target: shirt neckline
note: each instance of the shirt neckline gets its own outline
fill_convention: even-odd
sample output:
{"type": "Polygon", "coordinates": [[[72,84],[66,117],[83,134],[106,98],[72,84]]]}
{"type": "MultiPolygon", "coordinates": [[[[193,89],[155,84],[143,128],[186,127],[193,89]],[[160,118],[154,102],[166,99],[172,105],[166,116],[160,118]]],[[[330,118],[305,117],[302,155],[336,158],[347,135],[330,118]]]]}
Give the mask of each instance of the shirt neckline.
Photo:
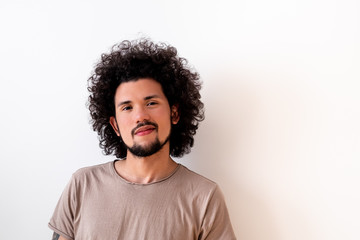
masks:
{"type": "Polygon", "coordinates": [[[178,172],[178,171],[182,165],[179,163],[177,163],[177,167],[167,176],[163,178],[153,182],[147,183],[141,183],[131,182],[127,180],[120,175],[118,173],[115,168],[115,162],[118,161],[122,161],[117,159],[115,160],[110,162],[110,166],[111,170],[116,176],[118,178],[122,181],[126,183],[127,184],[132,185],[143,186],[147,186],[157,184],[165,181],[169,179],[178,172]]]}

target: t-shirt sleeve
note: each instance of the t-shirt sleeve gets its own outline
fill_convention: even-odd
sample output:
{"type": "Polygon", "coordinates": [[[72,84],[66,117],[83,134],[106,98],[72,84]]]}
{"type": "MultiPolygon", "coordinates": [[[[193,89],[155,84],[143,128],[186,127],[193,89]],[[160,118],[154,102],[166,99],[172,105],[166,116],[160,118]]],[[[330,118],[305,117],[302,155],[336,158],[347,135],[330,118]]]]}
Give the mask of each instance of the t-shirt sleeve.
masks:
{"type": "Polygon", "coordinates": [[[50,229],[62,236],[70,240],[74,240],[74,224],[76,208],[76,184],[74,176],[73,176],[70,181],[65,188],[58,202],[52,217],[48,225],[50,229]]]}
{"type": "Polygon", "coordinates": [[[220,239],[225,240],[236,240],[236,239],[231,223],[227,208],[225,202],[224,197],[219,187],[217,185],[208,203],[207,207],[202,224],[201,235],[199,239],[204,240],[216,240],[220,239]]]}

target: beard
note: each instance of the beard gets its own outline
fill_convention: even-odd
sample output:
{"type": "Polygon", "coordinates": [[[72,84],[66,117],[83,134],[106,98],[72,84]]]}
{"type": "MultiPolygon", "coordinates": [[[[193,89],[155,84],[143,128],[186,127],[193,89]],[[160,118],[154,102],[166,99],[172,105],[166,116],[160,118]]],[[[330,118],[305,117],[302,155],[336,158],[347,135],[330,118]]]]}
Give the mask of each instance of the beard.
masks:
{"type": "MultiPolygon", "coordinates": [[[[156,153],[162,149],[165,144],[169,141],[171,133],[171,130],[169,134],[167,137],[162,144],[157,136],[156,138],[153,142],[146,146],[142,146],[136,143],[131,147],[130,147],[123,142],[127,150],[137,157],[147,157],[152,155],[156,153]]],[[[134,138],[135,131],[139,128],[146,125],[150,125],[154,127],[156,132],[158,131],[158,125],[155,123],[147,121],[138,124],[131,132],[131,133],[134,138]]]]}
{"type": "Polygon", "coordinates": [[[138,144],[135,143],[132,147],[130,147],[125,144],[126,148],[135,156],[138,157],[147,157],[152,155],[156,153],[162,149],[165,144],[169,141],[170,135],[169,133],[169,135],[162,144],[157,137],[150,145],[146,146],[142,146],[138,144]]]}

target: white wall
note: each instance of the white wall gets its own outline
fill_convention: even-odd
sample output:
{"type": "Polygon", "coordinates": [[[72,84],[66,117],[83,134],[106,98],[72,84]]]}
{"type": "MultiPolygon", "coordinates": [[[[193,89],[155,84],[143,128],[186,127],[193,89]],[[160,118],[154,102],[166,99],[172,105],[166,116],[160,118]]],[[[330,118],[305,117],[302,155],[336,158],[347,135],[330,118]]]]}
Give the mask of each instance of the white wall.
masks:
{"type": "Polygon", "coordinates": [[[102,156],[95,134],[88,123],[86,81],[100,55],[120,40],[145,35],[156,41],[165,41],[175,46],[201,74],[204,85],[202,94],[206,107],[206,119],[200,127],[193,152],[179,162],[218,182],[224,191],[237,239],[256,240],[351,240],[360,239],[360,107],[360,23],[360,4],[357,0],[193,1],[97,1],[9,1],[0,2],[0,82],[1,135],[0,202],[0,239],[50,239],[52,233],[46,226],[57,201],[72,172],[81,167],[101,163],[114,158],[102,156]]]}

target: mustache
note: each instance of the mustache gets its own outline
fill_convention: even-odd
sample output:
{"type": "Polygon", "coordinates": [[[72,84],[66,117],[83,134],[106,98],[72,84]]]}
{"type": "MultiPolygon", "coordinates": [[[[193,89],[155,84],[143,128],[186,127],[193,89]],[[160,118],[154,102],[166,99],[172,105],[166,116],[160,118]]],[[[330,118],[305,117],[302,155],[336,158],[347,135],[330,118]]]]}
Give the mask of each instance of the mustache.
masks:
{"type": "Polygon", "coordinates": [[[141,127],[148,125],[155,127],[156,131],[158,128],[158,124],[157,124],[153,122],[147,121],[146,121],[139,123],[131,132],[132,136],[134,136],[136,130],[140,128],[141,127]]]}

